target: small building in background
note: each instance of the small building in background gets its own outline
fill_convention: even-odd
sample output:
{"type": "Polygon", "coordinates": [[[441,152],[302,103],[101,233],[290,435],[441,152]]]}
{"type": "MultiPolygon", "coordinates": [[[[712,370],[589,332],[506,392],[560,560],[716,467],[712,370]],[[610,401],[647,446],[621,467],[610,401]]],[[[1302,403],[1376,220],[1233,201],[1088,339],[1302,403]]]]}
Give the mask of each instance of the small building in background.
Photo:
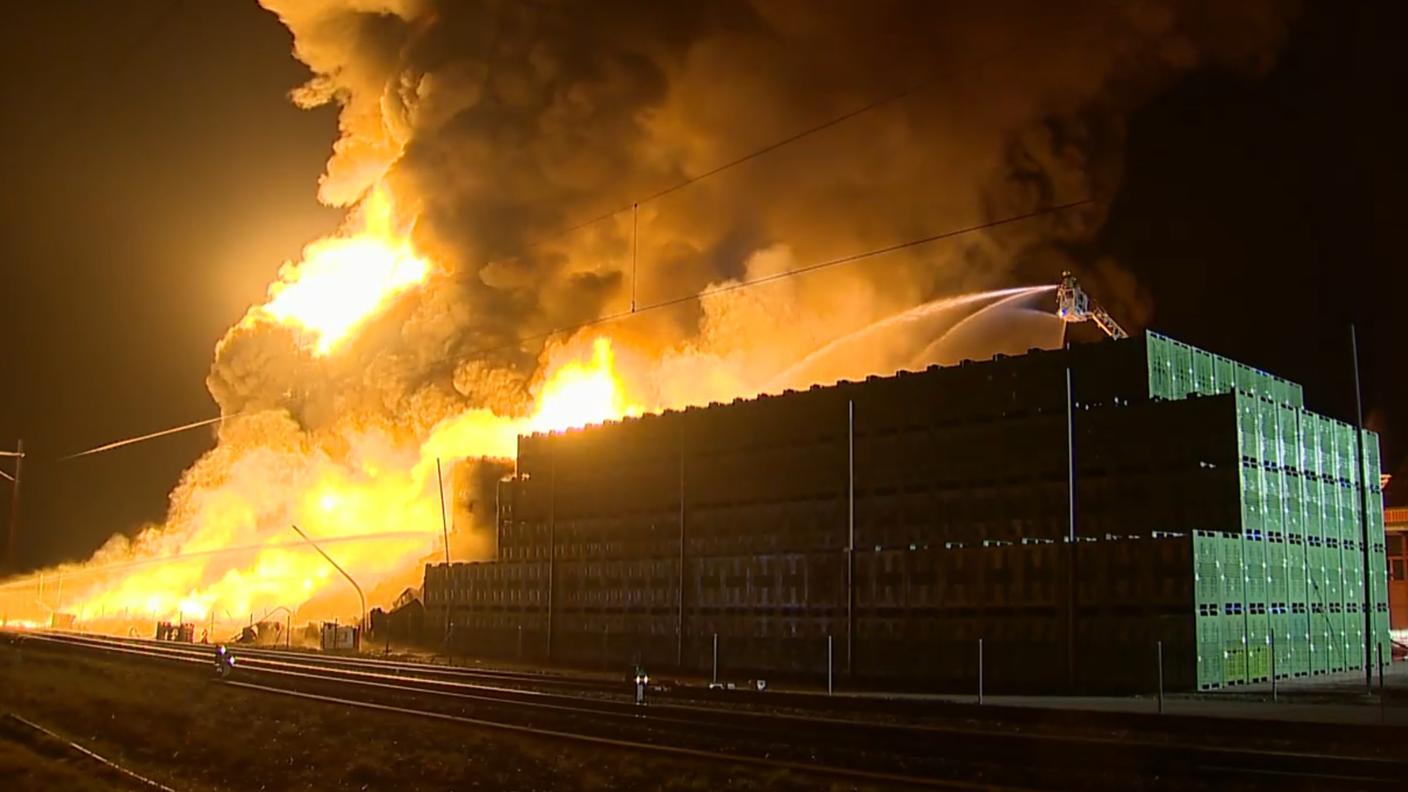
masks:
{"type": "Polygon", "coordinates": [[[1390,610],[1390,626],[1392,630],[1408,632],[1408,508],[1385,508],[1385,521],[1388,570],[1388,598],[1390,610]]]}

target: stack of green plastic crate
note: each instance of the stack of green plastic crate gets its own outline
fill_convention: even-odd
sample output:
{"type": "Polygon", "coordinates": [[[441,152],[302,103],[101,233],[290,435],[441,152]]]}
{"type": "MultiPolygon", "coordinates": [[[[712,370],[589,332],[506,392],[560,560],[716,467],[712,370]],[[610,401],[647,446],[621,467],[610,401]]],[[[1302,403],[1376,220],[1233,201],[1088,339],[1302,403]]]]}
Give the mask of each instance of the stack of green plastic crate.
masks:
{"type": "Polygon", "coordinates": [[[1386,579],[1377,436],[1364,432],[1364,469],[1356,470],[1359,451],[1354,427],[1305,409],[1301,385],[1154,333],[1145,333],[1150,397],[1170,399],[1235,392],[1238,417],[1238,438],[1241,457],[1241,525],[1211,526],[1193,532],[1197,599],[1198,683],[1204,689],[1264,680],[1271,676],[1290,677],[1363,668],[1365,609],[1372,613],[1376,643],[1387,645],[1386,579]],[[1366,605],[1361,521],[1364,497],[1370,510],[1371,602],[1366,605]]]}

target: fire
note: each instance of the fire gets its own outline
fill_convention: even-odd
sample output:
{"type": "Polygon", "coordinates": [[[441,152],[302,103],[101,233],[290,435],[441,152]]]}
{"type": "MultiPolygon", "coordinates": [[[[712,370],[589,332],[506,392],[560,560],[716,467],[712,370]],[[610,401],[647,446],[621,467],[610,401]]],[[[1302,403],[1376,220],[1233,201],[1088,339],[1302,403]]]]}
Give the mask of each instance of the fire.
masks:
{"type": "Polygon", "coordinates": [[[610,338],[600,337],[593,340],[591,356],[588,360],[571,359],[547,379],[538,393],[537,408],[528,424],[532,431],[550,431],[578,427],[641,413],[644,409],[640,405],[632,403],[625,393],[625,387],[616,371],[614,350],[610,338]]]}
{"type": "MultiPolygon", "coordinates": [[[[572,341],[549,354],[545,375],[534,389],[535,405],[527,416],[501,416],[483,408],[468,409],[440,422],[420,441],[385,430],[345,431],[346,450],[335,455],[304,439],[289,443],[270,427],[255,428],[261,417],[235,418],[222,429],[221,448],[229,448],[231,457],[210,460],[217,475],[184,498],[169,523],[85,564],[56,571],[61,588],[54,589],[55,570],[46,571],[47,584],[32,578],[0,584],[0,610],[8,609],[12,618],[40,604],[41,618],[49,611],[72,613],[90,629],[124,632],[134,623],[182,619],[222,640],[252,620],[284,606],[300,619],[355,615],[358,600],[347,582],[289,528],[291,522],[306,531],[368,590],[395,574],[418,570],[421,560],[441,552],[442,520],[436,465],[467,458],[512,458],[519,433],[560,430],[644,412],[618,370],[615,345],[605,336],[572,341]]],[[[188,474],[200,479],[205,458],[188,474]]]]}
{"type": "Polygon", "coordinates": [[[251,310],[244,322],[272,321],[299,329],[317,356],[327,355],[370,317],[382,310],[394,297],[425,281],[432,269],[428,261],[416,253],[407,234],[396,226],[393,200],[389,191],[379,183],[361,204],[353,228],[343,235],[325,238],[306,246],[301,264],[285,263],[268,291],[268,302],[251,310]]]}

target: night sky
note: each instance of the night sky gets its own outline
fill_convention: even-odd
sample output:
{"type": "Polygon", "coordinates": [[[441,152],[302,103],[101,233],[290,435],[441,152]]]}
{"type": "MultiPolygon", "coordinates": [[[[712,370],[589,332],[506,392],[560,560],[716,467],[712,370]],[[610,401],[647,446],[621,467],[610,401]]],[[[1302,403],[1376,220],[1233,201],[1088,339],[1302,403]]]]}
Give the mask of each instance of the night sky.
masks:
{"type": "MultiPolygon", "coordinates": [[[[308,73],[290,54],[291,36],[276,18],[251,3],[52,2],[5,6],[0,33],[0,95],[6,110],[0,145],[6,182],[0,228],[0,448],[23,436],[28,451],[21,561],[28,567],[83,556],[113,533],[163,518],[167,495],[183,469],[214,442],[204,429],[98,456],[61,463],[54,458],[104,442],[216,415],[205,384],[215,342],[257,300],[284,259],[296,258],[304,242],[335,229],[342,212],[319,205],[314,193],[336,131],[335,109],[298,110],[286,96],[308,73]]],[[[1398,4],[1317,4],[1303,9],[1273,69],[1261,79],[1204,69],[1186,74],[1130,116],[1123,175],[1105,227],[1077,257],[1114,257],[1133,273],[1152,303],[1149,327],[1304,383],[1308,407],[1351,421],[1354,415],[1348,324],[1359,325],[1367,422],[1384,435],[1385,468],[1408,477],[1408,379],[1401,364],[1408,326],[1398,315],[1406,284],[1398,237],[1404,165],[1395,62],[1405,15],[1398,4]]],[[[1406,486],[1390,491],[1390,499],[1408,502],[1406,486]]]]}

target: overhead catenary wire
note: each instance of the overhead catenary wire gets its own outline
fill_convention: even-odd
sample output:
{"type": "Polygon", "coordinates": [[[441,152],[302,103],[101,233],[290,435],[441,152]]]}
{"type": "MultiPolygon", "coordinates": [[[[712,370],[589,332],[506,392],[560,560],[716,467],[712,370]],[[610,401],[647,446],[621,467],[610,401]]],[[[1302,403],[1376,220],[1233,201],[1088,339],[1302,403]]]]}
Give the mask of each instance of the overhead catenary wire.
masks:
{"type": "MultiPolygon", "coordinates": [[[[887,248],[854,255],[749,281],[737,282],[701,293],[639,307],[636,298],[636,284],[639,208],[641,204],[653,202],[688,187],[856,118],[926,90],[940,81],[942,75],[933,75],[907,87],[872,100],[693,175],[686,177],[610,211],[560,229],[526,243],[526,250],[614,217],[628,210],[632,211],[631,302],[627,312],[599,317],[573,326],[559,327],[541,334],[518,338],[510,342],[428,361],[432,364],[458,361],[479,355],[510,349],[528,342],[550,338],[559,334],[613,321],[641,312],[673,306],[734,290],[902,249],[1060,211],[1093,201],[1087,199],[914,240],[887,248]]],[[[109,444],[64,457],[60,461],[97,453],[226,420],[237,416],[227,415],[109,444]]],[[[489,45],[498,37],[496,29],[489,45]]]]}
{"type": "MultiPolygon", "coordinates": [[[[527,343],[546,340],[556,336],[615,322],[648,312],[677,306],[818,271],[974,233],[1062,212],[1093,203],[1093,197],[1045,207],[1027,212],[932,234],[869,250],[837,257],[759,277],[736,281],[702,291],[641,306],[633,304],[629,310],[604,315],[575,324],[557,327],[541,333],[518,337],[511,341],[427,361],[428,365],[453,363],[493,353],[517,348],[527,343]]],[[[237,417],[240,412],[119,441],[64,457],[61,461],[149,440],[237,417]]]]}
{"type": "MultiPolygon", "coordinates": [[[[932,75],[904,88],[864,103],[840,114],[804,128],[693,175],[688,176],[610,211],[562,228],[527,243],[524,248],[532,248],[616,216],[627,210],[632,211],[631,291],[629,315],[637,313],[636,284],[639,208],[641,204],[654,202],[678,191],[876,110],[926,90],[939,82],[943,75],[932,75]]],[[[97,453],[226,420],[236,415],[227,415],[117,442],[63,457],[60,461],[97,453]]],[[[591,320],[576,327],[558,328],[536,337],[521,338],[511,343],[431,361],[441,363],[510,348],[520,344],[607,321],[619,319],[621,314],[591,320]]],[[[489,38],[490,68],[500,30],[496,5],[489,38]]],[[[941,239],[946,235],[939,235],[930,239],[918,240],[891,249],[862,254],[848,261],[941,239]]],[[[1020,216],[948,234],[955,235],[1028,218],[1020,216]]],[[[697,299],[703,295],[687,297],[648,306],[642,310],[666,307],[697,299]]],[[[180,5],[179,0],[173,0],[157,20],[153,28],[163,23],[170,12],[180,5]]],[[[845,262],[837,261],[801,270],[796,274],[845,262]]],[[[738,283],[714,291],[709,293],[720,293],[738,288],[738,283]]],[[[756,282],[761,283],[777,278],[771,276],[756,282]]]]}
{"type": "Polygon", "coordinates": [[[641,204],[651,203],[694,184],[722,173],[851,120],[921,92],[939,81],[939,76],[934,76],[905,88],[870,101],[814,125],[802,129],[696,174],[688,176],[618,207],[543,235],[527,243],[525,248],[533,248],[612,218],[629,210],[636,211],[641,204]]]}
{"type": "Polygon", "coordinates": [[[57,461],[65,461],[122,447],[190,430],[225,421],[243,413],[232,413],[198,421],[154,432],[109,443],[62,457],[57,461]]]}
{"type": "MultiPolygon", "coordinates": [[[[615,322],[648,312],[677,306],[818,271],[970,234],[1055,214],[1093,203],[1095,199],[1088,197],[1078,200],[1039,208],[1031,211],[928,235],[877,248],[825,260],[760,277],[736,281],[702,291],[641,306],[633,305],[630,309],[600,316],[574,324],[561,326],[540,333],[517,337],[511,341],[429,360],[420,365],[448,364],[520,347],[524,344],[549,339],[556,336],[615,322]]],[[[235,418],[244,413],[234,413],[111,443],[64,457],[60,461],[100,452],[235,418]]]]}
{"type": "Polygon", "coordinates": [[[634,307],[630,310],[607,314],[573,324],[560,326],[540,333],[517,337],[511,341],[429,360],[422,365],[452,363],[519,347],[526,343],[546,340],[552,337],[622,320],[648,312],[677,306],[777,281],[975,233],[1059,213],[1094,203],[1093,196],[1082,199],[1038,208],[1031,211],[914,238],[882,247],[845,255],[755,278],[735,281],[694,293],[634,307]]]}

